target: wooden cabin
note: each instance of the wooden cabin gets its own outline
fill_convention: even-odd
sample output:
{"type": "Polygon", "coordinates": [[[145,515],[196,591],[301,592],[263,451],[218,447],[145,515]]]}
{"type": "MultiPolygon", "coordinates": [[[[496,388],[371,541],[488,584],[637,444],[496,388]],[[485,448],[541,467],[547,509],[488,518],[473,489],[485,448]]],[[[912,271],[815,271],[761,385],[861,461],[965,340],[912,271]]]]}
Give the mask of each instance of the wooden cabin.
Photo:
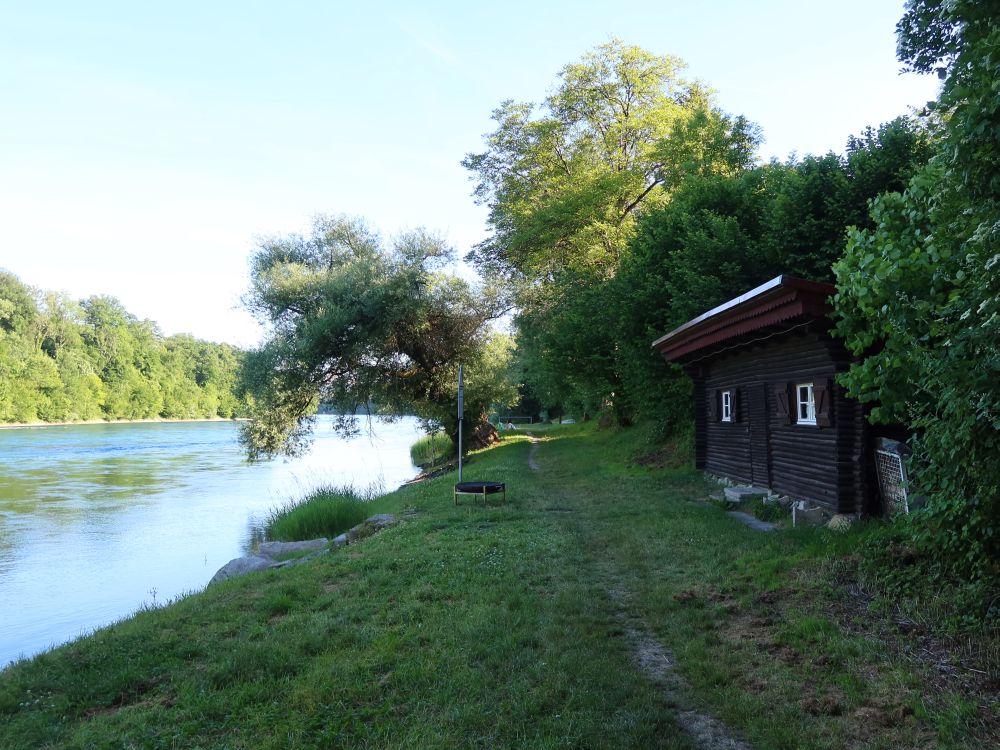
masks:
{"type": "Polygon", "coordinates": [[[852,358],[839,339],[831,337],[830,298],[836,287],[787,276],[780,276],[693,319],[652,343],[666,360],[680,364],[694,381],[696,466],[708,473],[820,506],[830,514],[859,514],[875,511],[876,496],[870,430],[861,404],[846,397],[834,377],[849,368],[852,358]]]}

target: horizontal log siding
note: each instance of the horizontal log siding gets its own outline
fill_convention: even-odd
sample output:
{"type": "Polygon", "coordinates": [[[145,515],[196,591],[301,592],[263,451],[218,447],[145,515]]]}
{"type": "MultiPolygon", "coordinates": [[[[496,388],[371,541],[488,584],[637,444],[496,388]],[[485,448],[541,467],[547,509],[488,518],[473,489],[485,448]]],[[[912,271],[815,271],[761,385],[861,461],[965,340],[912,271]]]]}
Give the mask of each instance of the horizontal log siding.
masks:
{"type": "Polygon", "coordinates": [[[838,447],[838,466],[840,477],[840,492],[838,500],[843,513],[878,514],[878,499],[875,490],[876,484],[871,481],[874,477],[874,447],[872,443],[864,408],[859,402],[846,398],[840,386],[834,385],[834,403],[836,424],[841,425],[838,447]]]}
{"type": "Polygon", "coordinates": [[[707,443],[706,426],[708,409],[704,384],[704,378],[701,368],[694,368],[688,371],[693,381],[693,388],[695,415],[695,465],[697,469],[706,470],[707,443]]]}
{"type": "Polygon", "coordinates": [[[771,483],[770,470],[771,472],[769,425],[769,413],[770,405],[767,397],[768,387],[765,383],[753,383],[747,386],[746,410],[749,427],[749,436],[753,481],[753,485],[769,487],[771,483]]]}
{"type": "Polygon", "coordinates": [[[840,344],[820,330],[804,330],[738,348],[701,361],[705,397],[696,407],[698,416],[705,421],[704,469],[740,482],[752,482],[752,476],[748,409],[760,409],[751,400],[764,398],[768,422],[771,488],[774,492],[815,502],[836,513],[853,513],[865,509],[866,432],[861,405],[845,398],[841,388],[833,382],[836,374],[847,369],[851,358],[840,344]],[[826,380],[831,382],[831,427],[794,424],[794,403],[792,424],[782,424],[775,407],[771,385],[826,380]],[[707,398],[712,392],[735,388],[740,391],[737,421],[732,424],[708,420],[707,398]],[[766,383],[766,389],[751,385],[766,383]]]}

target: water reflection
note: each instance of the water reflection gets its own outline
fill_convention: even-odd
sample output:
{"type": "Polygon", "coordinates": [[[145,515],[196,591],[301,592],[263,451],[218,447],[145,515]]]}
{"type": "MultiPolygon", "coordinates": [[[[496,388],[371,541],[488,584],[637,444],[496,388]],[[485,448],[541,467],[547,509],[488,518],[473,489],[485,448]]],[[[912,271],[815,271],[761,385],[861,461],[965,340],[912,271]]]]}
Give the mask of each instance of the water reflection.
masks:
{"type": "Polygon", "coordinates": [[[376,425],[376,437],[342,441],[329,428],[329,420],[320,420],[312,452],[294,461],[247,465],[237,443],[235,425],[228,423],[105,425],[0,431],[0,667],[21,653],[29,654],[130,613],[150,600],[150,591],[156,589],[159,603],[205,585],[214,572],[249,544],[252,524],[265,517],[270,509],[322,482],[365,486],[378,480],[391,489],[415,474],[407,449],[418,434],[416,420],[408,419],[392,425],[376,425]]]}

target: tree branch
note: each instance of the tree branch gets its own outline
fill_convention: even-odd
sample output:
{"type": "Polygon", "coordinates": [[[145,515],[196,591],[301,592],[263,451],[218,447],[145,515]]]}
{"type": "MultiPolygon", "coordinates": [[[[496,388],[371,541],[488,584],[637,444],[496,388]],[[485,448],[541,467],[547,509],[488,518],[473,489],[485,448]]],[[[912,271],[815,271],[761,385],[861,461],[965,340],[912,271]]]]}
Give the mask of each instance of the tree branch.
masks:
{"type": "Polygon", "coordinates": [[[627,206],[625,208],[619,218],[619,223],[633,210],[637,207],[642,200],[658,185],[662,183],[662,180],[654,179],[649,186],[646,187],[641,194],[637,197],[627,206]]]}

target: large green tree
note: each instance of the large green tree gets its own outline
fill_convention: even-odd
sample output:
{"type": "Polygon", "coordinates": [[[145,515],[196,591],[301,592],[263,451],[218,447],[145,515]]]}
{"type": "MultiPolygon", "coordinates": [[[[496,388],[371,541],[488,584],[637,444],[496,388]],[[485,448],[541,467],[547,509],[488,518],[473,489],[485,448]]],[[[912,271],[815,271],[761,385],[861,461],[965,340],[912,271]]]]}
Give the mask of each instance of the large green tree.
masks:
{"type": "Polygon", "coordinates": [[[511,401],[516,391],[505,377],[510,352],[490,334],[489,323],[502,312],[500,297],[488,289],[478,288],[445,271],[455,255],[441,239],[423,230],[403,234],[387,246],[362,220],[344,217],[319,217],[307,237],[295,235],[266,239],[257,249],[251,261],[251,288],[246,298],[247,307],[271,330],[263,346],[248,354],[241,381],[252,407],[242,435],[250,457],[295,453],[306,446],[318,405],[323,402],[343,415],[336,427],[347,432],[356,427],[355,414],[374,407],[384,415],[414,414],[442,423],[453,437],[457,432],[455,394],[458,364],[469,363],[465,408],[473,444],[489,439],[488,417],[491,403],[511,401]]]}
{"type": "Polygon", "coordinates": [[[683,65],[677,58],[657,55],[613,39],[562,69],[554,91],[538,106],[506,101],[493,114],[498,128],[486,138],[486,151],[469,154],[462,163],[474,174],[476,200],[488,206],[490,236],[476,247],[469,257],[482,272],[503,276],[516,286],[518,345],[524,371],[538,394],[570,404],[576,411],[588,413],[609,405],[624,419],[620,404],[620,376],[608,311],[600,306],[602,287],[617,274],[642,212],[664,204],[687,175],[736,173],[750,163],[758,140],[756,128],[742,118],[730,118],[713,105],[711,94],[703,84],[680,77],[683,65]]]}
{"type": "Polygon", "coordinates": [[[913,177],[905,191],[880,197],[872,206],[873,229],[852,232],[845,258],[837,264],[839,332],[862,360],[844,379],[853,396],[878,405],[872,411],[873,420],[903,422],[915,430],[915,479],[931,500],[916,530],[918,540],[940,561],[980,575],[997,575],[1000,552],[1000,264],[1000,5],[996,2],[960,0],[911,0],[898,27],[900,59],[916,72],[937,72],[943,79],[942,93],[932,109],[939,115],[941,146],[926,168],[913,177]]]}
{"type": "Polygon", "coordinates": [[[749,163],[758,142],[756,128],[742,118],[729,118],[713,106],[710,93],[701,83],[681,78],[682,62],[673,56],[658,56],[615,39],[585,54],[580,61],[563,67],[556,88],[540,107],[506,100],[492,115],[498,128],[487,137],[487,150],[467,155],[463,163],[476,180],[475,199],[489,207],[490,237],[476,247],[470,258],[482,269],[531,280],[545,279],[562,268],[602,267],[612,272],[631,235],[636,215],[643,206],[661,202],[684,176],[695,172],[732,172],[749,163]]]}

